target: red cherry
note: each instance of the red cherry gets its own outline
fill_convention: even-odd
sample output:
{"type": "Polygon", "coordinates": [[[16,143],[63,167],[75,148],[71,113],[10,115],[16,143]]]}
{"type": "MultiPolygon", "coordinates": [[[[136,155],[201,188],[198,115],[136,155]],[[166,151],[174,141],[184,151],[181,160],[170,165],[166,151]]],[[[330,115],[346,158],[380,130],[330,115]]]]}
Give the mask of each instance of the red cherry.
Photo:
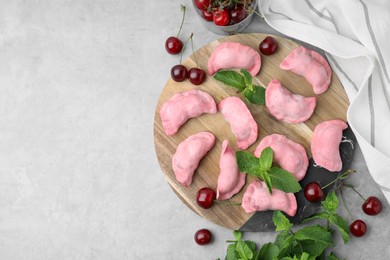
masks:
{"type": "Polygon", "coordinates": [[[197,68],[191,68],[188,73],[188,77],[189,79],[192,84],[197,85],[202,84],[206,77],[206,74],[204,70],[197,68]]]}
{"type": "Polygon", "coordinates": [[[216,25],[221,26],[225,26],[229,24],[230,22],[229,12],[226,10],[218,10],[214,12],[214,15],[213,20],[216,25]]]}
{"type": "Polygon", "coordinates": [[[216,194],[214,190],[210,188],[206,187],[205,187],[203,188],[202,188],[197,192],[196,201],[199,206],[206,209],[210,208],[213,204],[216,197],[216,194]]]}
{"type": "Polygon", "coordinates": [[[198,9],[203,10],[207,9],[208,8],[210,4],[210,0],[194,0],[195,5],[198,9]]]}
{"type": "Polygon", "coordinates": [[[232,9],[230,9],[230,18],[233,24],[234,23],[238,23],[242,21],[246,16],[247,15],[245,9],[244,10],[243,6],[237,6],[236,8],[232,9]]]}
{"type": "Polygon", "coordinates": [[[202,10],[202,13],[201,14],[204,19],[211,22],[212,20],[213,22],[213,16],[214,16],[213,12],[212,12],[208,10],[202,10]]]}
{"type": "Polygon", "coordinates": [[[305,198],[309,201],[312,202],[317,202],[322,200],[324,196],[324,193],[320,185],[316,182],[311,182],[305,186],[304,193],[305,198]]]}
{"type": "Polygon", "coordinates": [[[357,219],[350,225],[350,231],[354,236],[359,237],[363,236],[366,233],[367,227],[364,221],[357,219]]]}
{"type": "Polygon", "coordinates": [[[182,50],[183,44],[181,40],[176,37],[172,36],[168,38],[167,39],[165,43],[165,47],[168,53],[171,54],[178,54],[182,50]]]}
{"type": "Polygon", "coordinates": [[[172,67],[171,71],[171,75],[172,79],[178,82],[182,82],[183,81],[187,78],[188,73],[187,68],[182,65],[176,65],[172,67]]]}
{"type": "Polygon", "coordinates": [[[262,54],[266,55],[270,55],[276,52],[278,48],[278,44],[276,40],[272,37],[271,36],[267,36],[259,45],[259,49],[262,54]]]}
{"type": "Polygon", "coordinates": [[[380,200],[376,197],[375,196],[372,196],[368,197],[362,206],[362,210],[368,215],[376,215],[380,213],[382,209],[382,204],[380,200]]]}
{"type": "Polygon", "coordinates": [[[202,246],[207,244],[211,242],[212,238],[212,233],[207,229],[201,229],[197,231],[194,236],[195,241],[197,244],[202,246]]]}

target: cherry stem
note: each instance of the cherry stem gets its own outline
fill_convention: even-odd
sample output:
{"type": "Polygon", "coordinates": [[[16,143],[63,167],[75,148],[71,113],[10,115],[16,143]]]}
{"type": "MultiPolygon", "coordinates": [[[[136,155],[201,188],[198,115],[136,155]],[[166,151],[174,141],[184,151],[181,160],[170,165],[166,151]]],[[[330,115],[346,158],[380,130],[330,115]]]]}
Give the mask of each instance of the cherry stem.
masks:
{"type": "Polygon", "coordinates": [[[196,56],[194,49],[193,41],[192,36],[191,34],[190,40],[191,38],[191,43],[192,51],[194,56],[195,62],[197,67],[199,67],[196,56]]]}
{"type": "Polygon", "coordinates": [[[348,188],[350,188],[357,193],[360,197],[360,199],[361,197],[363,201],[366,201],[366,198],[363,197],[361,193],[360,193],[351,185],[345,184],[344,186],[348,188]]]}
{"type": "Polygon", "coordinates": [[[191,33],[191,34],[187,40],[185,42],[181,52],[180,61],[180,65],[182,62],[182,58],[184,50],[189,40],[192,39],[193,35],[193,33],[191,33]]]}
{"type": "Polygon", "coordinates": [[[324,189],[328,187],[334,183],[339,180],[345,179],[349,174],[356,172],[357,171],[353,170],[350,169],[348,170],[342,174],[337,177],[336,179],[329,183],[324,186],[321,187],[321,189],[324,189]]]}
{"type": "Polygon", "coordinates": [[[181,5],[180,8],[181,11],[183,12],[181,24],[178,32],[177,37],[178,38],[182,29],[183,24],[184,22],[186,11],[186,7],[183,5],[181,5]]]}
{"type": "Polygon", "coordinates": [[[344,207],[348,213],[350,219],[352,219],[352,215],[345,202],[344,196],[342,191],[340,188],[339,190],[342,202],[344,207]]]}

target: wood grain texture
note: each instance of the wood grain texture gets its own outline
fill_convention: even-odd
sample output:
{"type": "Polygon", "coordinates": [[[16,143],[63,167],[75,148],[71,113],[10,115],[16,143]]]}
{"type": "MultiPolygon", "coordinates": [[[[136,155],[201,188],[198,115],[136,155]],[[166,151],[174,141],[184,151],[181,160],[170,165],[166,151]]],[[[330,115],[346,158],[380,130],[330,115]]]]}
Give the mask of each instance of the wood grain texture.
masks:
{"type": "MultiPolygon", "coordinates": [[[[219,168],[219,162],[222,140],[229,139],[229,145],[238,151],[235,138],[228,123],[219,112],[214,115],[205,114],[199,117],[188,120],[179,130],[176,134],[170,137],[164,134],[159,113],[162,104],[176,93],[192,89],[197,89],[205,91],[212,95],[217,103],[226,97],[236,95],[242,98],[240,94],[236,94],[235,90],[215,80],[212,76],[208,76],[205,82],[198,86],[192,85],[188,80],[180,83],[169,79],[161,93],[155,112],[154,127],[154,140],[157,157],[166,180],[183,202],[195,212],[201,216],[215,223],[230,229],[239,229],[253,214],[246,214],[240,206],[218,204],[207,210],[196,205],[196,192],[203,187],[210,187],[216,190],[219,168]],[[212,149],[201,161],[194,175],[193,181],[190,187],[186,188],[176,181],[171,162],[172,157],[179,143],[189,136],[202,131],[210,131],[216,136],[216,144],[212,149]]],[[[254,80],[255,84],[266,86],[271,79],[277,79],[291,91],[300,95],[317,97],[317,107],[312,117],[303,124],[289,124],[278,121],[269,114],[265,106],[247,104],[259,127],[259,135],[256,143],[249,147],[248,151],[253,152],[262,138],[273,133],[282,134],[304,146],[310,158],[311,157],[310,144],[312,133],[316,125],[323,121],[337,118],[346,121],[346,112],[349,104],[348,99],[340,82],[335,74],[333,74],[330,88],[324,93],[320,95],[315,95],[310,84],[302,77],[290,72],[279,69],[280,62],[294,49],[300,45],[292,41],[281,37],[272,36],[278,40],[279,47],[278,51],[270,56],[261,55],[262,61],[261,70],[254,80]]],[[[196,67],[196,60],[199,67],[207,71],[207,61],[213,50],[220,42],[231,41],[239,42],[258,50],[259,43],[268,35],[262,34],[241,34],[225,37],[210,43],[197,51],[182,63],[188,68],[196,67]]],[[[253,178],[247,175],[245,187],[229,201],[236,202],[241,202],[244,191],[253,178]]]]}

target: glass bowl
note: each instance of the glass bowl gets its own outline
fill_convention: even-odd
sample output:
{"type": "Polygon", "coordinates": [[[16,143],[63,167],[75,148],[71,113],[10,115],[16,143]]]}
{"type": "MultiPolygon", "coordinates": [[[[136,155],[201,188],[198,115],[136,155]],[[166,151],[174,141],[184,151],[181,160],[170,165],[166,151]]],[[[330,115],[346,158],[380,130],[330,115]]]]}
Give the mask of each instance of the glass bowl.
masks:
{"type": "Polygon", "coordinates": [[[235,34],[241,32],[249,25],[252,20],[255,13],[254,12],[255,11],[257,6],[258,0],[253,1],[251,5],[251,8],[253,8],[253,12],[250,13],[247,17],[240,22],[232,25],[223,26],[219,26],[214,23],[215,22],[205,20],[202,16],[201,14],[201,10],[198,9],[195,5],[194,0],[191,0],[193,8],[194,8],[195,12],[203,25],[209,30],[215,33],[225,35],[230,35],[235,34]]]}

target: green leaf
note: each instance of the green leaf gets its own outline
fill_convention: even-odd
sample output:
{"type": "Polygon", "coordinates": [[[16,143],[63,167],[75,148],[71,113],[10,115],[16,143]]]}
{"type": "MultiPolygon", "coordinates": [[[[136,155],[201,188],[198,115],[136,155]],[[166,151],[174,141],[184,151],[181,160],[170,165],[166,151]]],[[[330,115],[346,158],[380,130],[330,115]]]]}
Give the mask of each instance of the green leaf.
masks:
{"type": "Polygon", "coordinates": [[[314,226],[310,226],[304,227],[296,232],[293,237],[297,240],[311,240],[317,243],[318,244],[323,244],[327,246],[332,245],[333,243],[332,235],[330,231],[323,227],[319,225],[312,225],[314,226]]]}
{"type": "Polygon", "coordinates": [[[265,103],[265,88],[259,86],[253,85],[251,91],[249,88],[245,88],[242,92],[242,94],[246,99],[249,103],[260,105],[264,105],[265,103]]]}
{"type": "Polygon", "coordinates": [[[294,252],[307,252],[309,255],[315,257],[313,258],[320,256],[329,245],[323,243],[319,243],[315,241],[311,240],[302,240],[304,241],[300,241],[298,245],[294,248],[294,252]]]}
{"type": "Polygon", "coordinates": [[[300,260],[308,260],[310,256],[308,253],[304,252],[303,252],[300,258],[300,260]]]}
{"type": "Polygon", "coordinates": [[[273,216],[272,218],[273,222],[276,227],[276,230],[274,231],[286,231],[290,230],[293,225],[285,215],[280,211],[277,211],[277,210],[273,212],[273,216]]]}
{"type": "Polygon", "coordinates": [[[312,220],[317,219],[323,219],[327,220],[329,218],[330,214],[326,212],[321,212],[316,214],[315,214],[308,217],[304,219],[299,223],[303,224],[301,223],[306,223],[312,220]]]}
{"type": "Polygon", "coordinates": [[[269,172],[269,173],[273,187],[282,191],[287,192],[293,192],[293,193],[297,192],[301,190],[301,186],[292,174],[278,167],[272,167],[269,172]]]}
{"type": "Polygon", "coordinates": [[[242,236],[242,232],[237,230],[235,230],[234,229],[233,234],[236,240],[241,240],[242,236]]]}
{"type": "Polygon", "coordinates": [[[259,178],[263,178],[262,173],[262,171],[259,164],[259,158],[255,157],[253,154],[243,151],[237,151],[236,154],[236,159],[238,167],[240,171],[240,172],[244,172],[259,178]]]}
{"type": "Polygon", "coordinates": [[[334,191],[330,191],[332,192],[329,192],[325,200],[321,202],[322,206],[324,210],[329,212],[332,213],[336,213],[336,209],[338,208],[338,203],[339,205],[338,199],[334,191]]]}
{"type": "Polygon", "coordinates": [[[339,215],[335,213],[329,216],[329,222],[336,226],[342,237],[345,244],[349,242],[349,227],[347,222],[339,215]]]}
{"type": "Polygon", "coordinates": [[[270,242],[271,243],[264,244],[261,248],[259,254],[259,259],[273,259],[273,258],[278,256],[279,252],[279,248],[274,244],[270,242]]]}
{"type": "Polygon", "coordinates": [[[265,183],[267,187],[270,194],[272,194],[272,188],[273,186],[268,172],[266,171],[261,171],[261,177],[260,177],[265,183]]]}
{"type": "Polygon", "coordinates": [[[259,160],[261,169],[265,171],[267,171],[272,167],[273,159],[273,151],[271,147],[266,147],[266,148],[262,150],[259,160]]]}
{"type": "Polygon", "coordinates": [[[239,71],[243,74],[244,80],[246,87],[247,87],[251,88],[252,86],[252,76],[247,70],[243,69],[242,69],[239,71]]]}
{"type": "Polygon", "coordinates": [[[280,251],[278,257],[283,257],[289,254],[293,246],[294,239],[293,235],[286,231],[279,233],[275,240],[274,244],[278,246],[280,251]]]}
{"type": "Polygon", "coordinates": [[[255,252],[257,247],[256,243],[253,241],[247,240],[242,241],[249,247],[252,252],[255,252]]]}
{"type": "Polygon", "coordinates": [[[245,244],[242,240],[238,240],[240,241],[237,241],[236,250],[241,258],[244,259],[248,259],[248,260],[253,258],[253,252],[246,243],[245,244]]]}
{"type": "Polygon", "coordinates": [[[238,260],[237,256],[236,247],[236,243],[232,244],[230,244],[227,249],[227,253],[225,259],[226,260],[238,260]]]}
{"type": "Polygon", "coordinates": [[[233,71],[226,70],[224,71],[218,71],[214,76],[215,79],[225,84],[235,88],[241,91],[245,89],[245,81],[243,76],[237,72],[233,71]]]}

